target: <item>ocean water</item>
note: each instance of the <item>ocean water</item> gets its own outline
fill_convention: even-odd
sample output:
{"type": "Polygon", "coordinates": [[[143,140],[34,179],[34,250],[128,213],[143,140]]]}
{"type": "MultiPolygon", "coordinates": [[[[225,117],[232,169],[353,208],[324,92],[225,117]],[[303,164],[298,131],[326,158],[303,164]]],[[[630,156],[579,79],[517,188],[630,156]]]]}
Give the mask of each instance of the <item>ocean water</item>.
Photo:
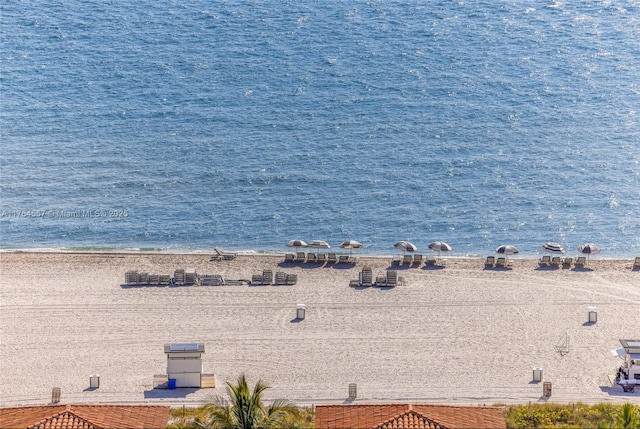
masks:
{"type": "Polygon", "coordinates": [[[601,257],[640,256],[640,1],[409,1],[259,1],[25,1],[4,1],[0,6],[0,249],[56,248],[147,249],[202,251],[217,246],[233,250],[284,251],[287,239],[323,239],[335,246],[347,239],[360,240],[367,254],[391,254],[396,240],[410,240],[426,253],[428,243],[442,239],[453,246],[453,255],[491,254],[499,244],[515,244],[523,255],[536,255],[545,241],[560,241],[572,254],[581,243],[594,242],[603,247],[601,257]]]}

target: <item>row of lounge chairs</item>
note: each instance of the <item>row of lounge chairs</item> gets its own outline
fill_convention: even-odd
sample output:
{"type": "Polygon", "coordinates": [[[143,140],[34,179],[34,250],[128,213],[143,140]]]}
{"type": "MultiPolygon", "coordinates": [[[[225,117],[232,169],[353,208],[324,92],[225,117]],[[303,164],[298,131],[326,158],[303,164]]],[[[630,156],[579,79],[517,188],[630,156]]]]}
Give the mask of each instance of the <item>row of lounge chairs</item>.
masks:
{"type": "Polygon", "coordinates": [[[378,275],[374,283],[372,269],[366,265],[361,271],[359,275],[359,279],[350,281],[350,287],[370,287],[374,286],[383,287],[396,287],[400,282],[397,271],[393,270],[387,270],[386,273],[378,275]]]}
{"type": "Polygon", "coordinates": [[[573,264],[577,267],[583,267],[587,265],[587,261],[586,257],[577,257],[574,264],[573,257],[567,257],[563,258],[556,256],[552,257],[548,255],[544,255],[539,261],[539,266],[544,267],[557,267],[561,266],[568,268],[573,264]]]}
{"type": "Polygon", "coordinates": [[[446,264],[446,260],[442,260],[438,261],[434,256],[429,256],[425,257],[420,254],[406,254],[401,256],[399,255],[393,257],[392,262],[392,266],[397,266],[420,267],[424,263],[425,266],[443,266],[446,264]]]}
{"type": "Polygon", "coordinates": [[[505,257],[500,257],[496,258],[495,256],[488,256],[485,261],[485,267],[488,268],[492,268],[494,267],[499,268],[503,268],[510,267],[513,263],[505,257]]]}
{"type": "Polygon", "coordinates": [[[195,269],[191,268],[175,270],[173,276],[166,274],[150,274],[146,272],[130,271],[125,272],[125,285],[150,286],[189,285],[194,285],[199,281],[195,269]]]}
{"type": "Polygon", "coordinates": [[[297,252],[296,254],[290,253],[285,254],[285,262],[294,263],[323,264],[356,263],[356,259],[348,255],[338,255],[335,253],[313,253],[297,252]]]}
{"type": "Polygon", "coordinates": [[[254,285],[295,285],[297,282],[297,274],[288,274],[284,272],[278,271],[274,274],[272,270],[266,269],[268,270],[263,270],[262,274],[252,275],[251,284],[254,285]]]}

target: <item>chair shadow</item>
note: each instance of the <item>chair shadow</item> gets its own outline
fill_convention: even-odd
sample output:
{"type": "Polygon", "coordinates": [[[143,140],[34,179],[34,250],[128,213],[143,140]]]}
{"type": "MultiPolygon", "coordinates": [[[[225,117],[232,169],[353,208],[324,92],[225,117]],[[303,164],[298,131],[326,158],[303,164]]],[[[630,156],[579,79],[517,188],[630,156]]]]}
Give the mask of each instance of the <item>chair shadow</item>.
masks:
{"type": "Polygon", "coordinates": [[[590,272],[595,271],[591,268],[586,266],[573,266],[575,267],[571,270],[573,271],[580,272],[590,272]]]}
{"type": "Polygon", "coordinates": [[[432,271],[445,269],[447,267],[440,265],[424,265],[422,268],[422,270],[427,271],[432,271]]]}

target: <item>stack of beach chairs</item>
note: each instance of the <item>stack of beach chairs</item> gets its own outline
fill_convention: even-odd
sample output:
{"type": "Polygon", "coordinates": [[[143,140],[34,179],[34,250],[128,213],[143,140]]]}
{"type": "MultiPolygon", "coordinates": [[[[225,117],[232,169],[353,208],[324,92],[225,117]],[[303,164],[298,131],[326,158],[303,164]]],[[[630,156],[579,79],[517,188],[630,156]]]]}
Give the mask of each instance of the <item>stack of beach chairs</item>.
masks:
{"type": "Polygon", "coordinates": [[[269,269],[265,269],[262,274],[258,274],[252,275],[251,284],[254,285],[295,285],[297,282],[297,274],[288,274],[284,272],[279,271],[275,273],[275,278],[273,271],[269,269]]]}
{"type": "Polygon", "coordinates": [[[131,271],[127,271],[125,274],[125,284],[132,286],[169,286],[171,282],[171,275],[154,274],[150,274],[145,272],[131,271]]]}

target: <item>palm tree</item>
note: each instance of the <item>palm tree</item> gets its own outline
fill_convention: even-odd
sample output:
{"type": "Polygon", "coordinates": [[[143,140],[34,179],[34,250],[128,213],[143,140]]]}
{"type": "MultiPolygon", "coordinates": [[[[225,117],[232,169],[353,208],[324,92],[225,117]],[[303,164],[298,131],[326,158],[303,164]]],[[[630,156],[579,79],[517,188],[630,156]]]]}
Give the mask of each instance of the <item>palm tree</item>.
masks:
{"type": "Polygon", "coordinates": [[[617,418],[618,427],[626,429],[636,428],[640,426],[640,417],[636,408],[633,404],[629,403],[624,403],[620,409],[620,413],[617,418]]]}
{"type": "Polygon", "coordinates": [[[251,391],[243,373],[238,379],[237,385],[227,382],[227,391],[230,402],[223,398],[215,398],[213,403],[205,405],[205,409],[210,413],[210,417],[206,423],[200,423],[204,428],[219,429],[259,429],[282,428],[287,417],[298,415],[298,409],[285,400],[277,400],[267,407],[262,404],[262,393],[270,387],[259,380],[251,391]]]}

